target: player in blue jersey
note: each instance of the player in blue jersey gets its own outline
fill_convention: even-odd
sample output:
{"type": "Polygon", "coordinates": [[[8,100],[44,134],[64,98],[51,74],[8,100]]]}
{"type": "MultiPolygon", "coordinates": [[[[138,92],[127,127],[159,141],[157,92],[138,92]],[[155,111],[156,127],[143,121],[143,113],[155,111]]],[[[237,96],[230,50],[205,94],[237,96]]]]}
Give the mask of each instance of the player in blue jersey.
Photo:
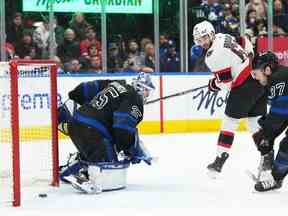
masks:
{"type": "Polygon", "coordinates": [[[255,190],[261,192],[280,188],[285,177],[288,173],[288,95],[288,67],[279,64],[277,56],[271,52],[267,52],[261,55],[255,57],[253,64],[253,69],[254,78],[259,81],[262,85],[266,87],[269,94],[270,105],[271,105],[269,113],[260,119],[259,123],[262,127],[254,137],[254,140],[258,149],[261,153],[261,163],[259,167],[262,167],[260,172],[265,172],[267,169],[270,174],[263,179],[261,179],[261,173],[258,175],[259,177],[258,181],[255,185],[255,190]],[[286,130],[285,137],[281,140],[278,152],[274,160],[274,152],[273,148],[275,139],[286,130]]]}

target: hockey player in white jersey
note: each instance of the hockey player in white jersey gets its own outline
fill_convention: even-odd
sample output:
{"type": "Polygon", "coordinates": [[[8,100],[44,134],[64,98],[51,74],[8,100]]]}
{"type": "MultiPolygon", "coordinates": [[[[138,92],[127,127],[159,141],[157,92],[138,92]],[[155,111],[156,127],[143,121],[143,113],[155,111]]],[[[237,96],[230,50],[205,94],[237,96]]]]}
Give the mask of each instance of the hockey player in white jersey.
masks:
{"type": "Polygon", "coordinates": [[[206,51],[205,62],[215,77],[209,80],[208,89],[215,92],[225,88],[230,92],[226,104],[225,112],[217,144],[217,153],[215,161],[208,165],[208,170],[213,173],[220,173],[225,162],[229,155],[229,151],[232,145],[234,137],[234,131],[238,128],[240,118],[248,118],[248,124],[249,130],[253,135],[258,129],[257,118],[266,113],[266,97],[265,89],[255,80],[251,77],[251,58],[253,55],[253,49],[251,43],[245,39],[246,45],[244,43],[245,50],[236,42],[235,38],[230,35],[220,33],[216,34],[213,25],[207,21],[204,21],[194,26],[193,35],[195,44],[202,46],[206,51]]]}

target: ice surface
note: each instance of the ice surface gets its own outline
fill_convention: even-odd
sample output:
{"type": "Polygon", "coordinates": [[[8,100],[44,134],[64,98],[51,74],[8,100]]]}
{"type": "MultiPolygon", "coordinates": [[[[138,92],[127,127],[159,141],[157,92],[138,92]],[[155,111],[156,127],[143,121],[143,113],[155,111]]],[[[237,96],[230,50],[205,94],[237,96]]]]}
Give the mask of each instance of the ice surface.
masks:
{"type": "MultiPolygon", "coordinates": [[[[245,173],[246,169],[255,170],[259,160],[259,155],[248,133],[237,133],[235,139],[230,156],[223,169],[221,176],[215,180],[208,178],[206,168],[207,164],[214,160],[216,149],[217,133],[192,133],[188,134],[146,135],[141,137],[151,154],[159,157],[158,163],[151,166],[144,164],[136,165],[128,169],[128,186],[125,190],[103,193],[99,195],[85,195],[77,193],[71,186],[62,184],[59,188],[40,188],[36,190],[29,187],[23,194],[22,207],[14,208],[1,205],[0,210],[0,215],[5,212],[9,215],[39,215],[43,216],[69,215],[129,215],[175,215],[179,216],[186,215],[208,215],[234,215],[253,214],[270,215],[282,211],[286,213],[288,206],[288,184],[284,183],[283,188],[278,191],[266,193],[256,193],[253,189],[254,182],[245,173]],[[47,193],[47,198],[39,198],[38,193],[47,193]]],[[[67,140],[60,143],[60,160],[64,161],[68,153],[74,151],[72,144],[67,140]]]]}

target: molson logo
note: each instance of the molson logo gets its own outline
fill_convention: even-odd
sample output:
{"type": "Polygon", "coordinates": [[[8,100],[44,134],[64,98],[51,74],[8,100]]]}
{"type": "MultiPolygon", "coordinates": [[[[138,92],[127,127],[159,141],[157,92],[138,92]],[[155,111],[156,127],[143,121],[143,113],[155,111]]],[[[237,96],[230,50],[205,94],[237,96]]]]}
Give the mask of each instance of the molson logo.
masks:
{"type": "Polygon", "coordinates": [[[193,100],[199,99],[198,103],[197,110],[198,111],[202,109],[209,111],[211,116],[214,114],[217,108],[222,108],[220,107],[225,106],[227,100],[228,94],[228,92],[224,97],[219,95],[219,91],[217,92],[212,92],[207,89],[202,89],[198,91],[197,91],[193,97],[193,100]]]}
{"type": "Polygon", "coordinates": [[[38,6],[42,6],[46,5],[46,8],[49,9],[52,2],[55,5],[53,6],[57,6],[57,4],[69,3],[77,1],[78,0],[37,0],[36,5],[36,6],[40,7],[38,6]]]}

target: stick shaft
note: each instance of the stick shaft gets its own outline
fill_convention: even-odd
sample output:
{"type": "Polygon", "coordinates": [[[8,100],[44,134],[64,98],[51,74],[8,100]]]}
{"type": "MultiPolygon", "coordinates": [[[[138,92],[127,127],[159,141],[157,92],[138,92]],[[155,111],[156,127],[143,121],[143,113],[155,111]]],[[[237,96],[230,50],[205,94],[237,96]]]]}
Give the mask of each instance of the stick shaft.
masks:
{"type": "Polygon", "coordinates": [[[174,97],[180,96],[196,91],[207,87],[207,85],[203,85],[205,86],[202,86],[195,88],[187,90],[173,94],[169,95],[159,98],[152,100],[147,102],[146,105],[149,104],[157,102],[161,100],[163,100],[174,97]]]}

